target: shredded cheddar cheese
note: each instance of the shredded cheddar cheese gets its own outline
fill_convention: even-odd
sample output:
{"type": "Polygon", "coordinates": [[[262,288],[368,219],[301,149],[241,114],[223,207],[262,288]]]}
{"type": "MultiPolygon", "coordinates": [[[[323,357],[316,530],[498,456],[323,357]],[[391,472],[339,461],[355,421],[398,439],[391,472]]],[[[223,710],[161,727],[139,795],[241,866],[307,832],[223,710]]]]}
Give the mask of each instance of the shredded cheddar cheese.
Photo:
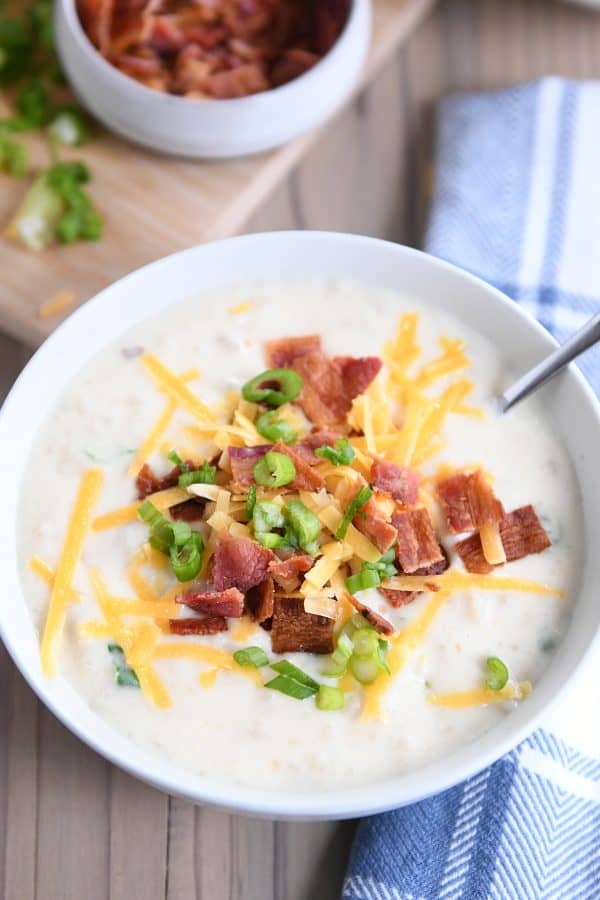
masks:
{"type": "Polygon", "coordinates": [[[182,643],[162,643],[155,649],[154,659],[185,659],[205,664],[221,670],[229,671],[247,677],[260,687],[264,683],[261,674],[255,668],[239,666],[234,659],[232,654],[218,648],[206,645],[182,643]]]}
{"type": "Polygon", "coordinates": [[[431,590],[431,584],[445,590],[458,591],[481,590],[488,591],[508,591],[530,593],[550,596],[563,597],[563,592],[541,583],[520,578],[506,577],[495,575],[477,575],[451,569],[440,575],[432,576],[415,576],[409,575],[395,576],[384,582],[383,587],[395,590],[414,591],[431,590]]]}
{"type": "Polygon", "coordinates": [[[237,315],[245,313],[250,311],[254,308],[255,304],[251,301],[247,301],[245,302],[241,302],[228,308],[228,313],[231,315],[237,315]]]}
{"type": "Polygon", "coordinates": [[[383,697],[393,677],[399,673],[405,666],[411,653],[418,647],[425,637],[433,621],[450,596],[450,591],[440,591],[432,596],[418,616],[405,628],[398,634],[390,638],[390,649],[387,655],[387,662],[391,672],[391,677],[383,671],[372,684],[365,686],[362,713],[362,718],[381,718],[383,697]]]}
{"type": "Polygon", "coordinates": [[[479,532],[482,546],[483,554],[487,562],[491,565],[500,565],[506,563],[506,555],[500,534],[499,523],[485,523],[481,527],[479,532]]]}
{"type": "Polygon", "coordinates": [[[77,496],[72,512],[61,554],[52,586],[48,612],[41,647],[42,668],[47,677],[52,677],[56,670],[56,653],[64,626],[68,604],[72,598],[72,583],[90,525],[93,511],[99,498],[104,476],[99,469],[88,469],[82,477],[77,496]]]}
{"type": "Polygon", "coordinates": [[[442,336],[439,340],[442,351],[441,355],[422,367],[415,380],[417,386],[421,388],[427,387],[437,380],[451,373],[469,365],[469,360],[464,351],[465,343],[462,339],[452,339],[442,336]]]}
{"type": "Polygon", "coordinates": [[[194,418],[204,422],[214,422],[214,416],[210,409],[196,396],[190,390],[184,380],[169,369],[153,354],[148,353],[143,355],[141,359],[143,365],[162,391],[179,406],[194,418]]]}
{"type": "MultiPolygon", "coordinates": [[[[155,422],[147,436],[142,442],[128,470],[129,477],[136,477],[143,465],[161,445],[165,433],[169,427],[177,409],[177,403],[170,398],[165,405],[163,411],[155,422]]],[[[183,373],[180,377],[183,382],[188,383],[198,378],[200,373],[196,368],[183,373]]]]}
{"type": "Polygon", "coordinates": [[[531,683],[526,681],[516,684],[509,683],[499,691],[494,691],[484,687],[471,690],[439,694],[431,692],[427,695],[427,701],[433,705],[455,709],[459,709],[524,699],[531,691],[531,683]]]}
{"type": "Polygon", "coordinates": [[[57,293],[43,303],[38,310],[38,318],[43,319],[50,318],[60,314],[75,305],[76,300],[76,296],[73,291],[63,290],[57,293]]]}
{"type": "MultiPolygon", "coordinates": [[[[92,531],[101,531],[132,523],[138,521],[137,510],[145,500],[140,500],[123,507],[101,515],[92,521],[92,531]]],[[[144,499],[151,502],[162,512],[177,504],[189,499],[188,491],[178,488],[171,488],[149,495],[144,499]]]]}

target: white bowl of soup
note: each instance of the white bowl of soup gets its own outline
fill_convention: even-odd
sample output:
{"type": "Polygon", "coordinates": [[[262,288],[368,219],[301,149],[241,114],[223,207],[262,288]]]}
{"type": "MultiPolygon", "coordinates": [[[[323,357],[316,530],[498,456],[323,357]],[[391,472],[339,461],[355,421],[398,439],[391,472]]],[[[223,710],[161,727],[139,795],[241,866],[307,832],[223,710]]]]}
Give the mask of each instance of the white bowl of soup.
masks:
{"type": "Polygon", "coordinates": [[[600,444],[598,404],[575,367],[501,418],[493,400],[514,378],[554,348],[553,339],[505,296],[468,273],[413,249],[364,237],[314,232],[249,235],[198,247],[153,263],[109,287],[69,318],[42,346],[19,377],[0,414],[0,458],[5,477],[0,556],[4,585],[0,622],[4,643],[33,689],[65,725],[105,757],[158,788],[199,802],[256,815],[297,818],[350,818],[410,803],[455,784],[499,758],[532,730],[573,677],[599,630],[597,554],[592,552],[600,498],[596,467],[600,444]]]}

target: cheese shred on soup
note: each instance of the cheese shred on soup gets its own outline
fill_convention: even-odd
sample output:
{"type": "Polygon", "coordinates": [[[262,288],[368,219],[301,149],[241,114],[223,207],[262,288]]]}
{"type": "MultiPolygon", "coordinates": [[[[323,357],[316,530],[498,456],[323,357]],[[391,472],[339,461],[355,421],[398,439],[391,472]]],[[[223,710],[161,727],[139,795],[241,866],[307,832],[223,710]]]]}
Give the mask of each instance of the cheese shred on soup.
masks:
{"type": "Polygon", "coordinates": [[[566,627],[578,566],[580,500],[570,461],[534,399],[499,418],[491,400],[510,378],[493,346],[460,321],[405,297],[352,283],[305,281],[246,285],[186,301],[139,325],[97,355],[74,380],[43,427],[27,467],[20,513],[21,574],[38,632],[45,676],[65,675],[98,714],[142,747],[189,771],[267,789],[332,789],[385,778],[442,757],[496,725],[532,692],[566,627]]]}

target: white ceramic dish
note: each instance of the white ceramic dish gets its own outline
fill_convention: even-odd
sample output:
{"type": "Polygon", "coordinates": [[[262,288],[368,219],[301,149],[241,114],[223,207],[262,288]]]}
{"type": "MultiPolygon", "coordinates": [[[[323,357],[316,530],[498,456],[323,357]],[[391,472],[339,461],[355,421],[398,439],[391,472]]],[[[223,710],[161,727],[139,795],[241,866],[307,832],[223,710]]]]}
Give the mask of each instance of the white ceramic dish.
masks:
{"type": "Polygon", "coordinates": [[[320,124],[338,108],[352,91],[363,65],[368,49],[371,30],[371,0],[352,0],[350,15],[341,35],[331,51],[310,71],[281,87],[245,98],[224,100],[192,100],[152,90],[125,75],[104,60],[88,39],[81,26],[73,0],[59,0],[55,5],[55,30],[58,53],[69,81],[84,106],[106,126],[127,139],[155,150],[188,157],[209,158],[225,158],[255,153],[276,147],[320,124]]]}
{"type": "Polygon", "coordinates": [[[109,287],[74,314],[47,340],[22,373],[0,413],[0,470],[3,474],[3,514],[0,518],[0,565],[3,587],[0,603],[0,632],[11,655],[39,697],[79,737],[110,760],[157,787],[192,800],[257,815],[293,818],[341,818],[362,815],[412,802],[449,787],[491,763],[527,735],[572,678],[600,629],[600,606],[596,600],[600,564],[595,545],[600,505],[600,483],[596,473],[600,450],[600,411],[593,393],[576,369],[569,369],[543,390],[547,412],[570,452],[583,491],[584,541],[581,581],[567,634],[532,695],[497,727],[448,757],[418,770],[377,783],[328,793],[311,794],[289,791],[273,794],[190,774],[144,752],[91,711],[73,687],[63,679],[46,680],[41,673],[38,644],[18,576],[15,520],[24,468],[38,429],[71,378],[96,352],[128,328],[194,293],[267,277],[334,277],[339,276],[410,294],[419,300],[447,309],[495,342],[513,370],[525,369],[554,347],[552,338],[505,296],[471,275],[415,250],[365,237],[314,232],[285,232],[247,236],[190,249],[149,265],[109,287]]]}

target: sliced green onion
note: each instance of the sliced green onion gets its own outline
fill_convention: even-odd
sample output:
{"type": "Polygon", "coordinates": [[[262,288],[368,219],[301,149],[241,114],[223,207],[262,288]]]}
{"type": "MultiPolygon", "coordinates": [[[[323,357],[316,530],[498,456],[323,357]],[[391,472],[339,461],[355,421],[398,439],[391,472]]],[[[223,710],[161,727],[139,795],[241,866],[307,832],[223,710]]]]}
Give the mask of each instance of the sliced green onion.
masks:
{"type": "Polygon", "coordinates": [[[179,477],[178,482],[178,487],[185,489],[192,484],[204,483],[205,484],[215,484],[216,480],[216,467],[204,462],[200,469],[191,471],[187,470],[182,472],[179,477]]]}
{"type": "Polygon", "coordinates": [[[273,532],[268,532],[266,533],[256,533],[255,538],[261,545],[269,549],[287,548],[289,545],[285,537],[273,532]]]}
{"type": "Polygon", "coordinates": [[[268,451],[265,455],[253,468],[253,472],[255,480],[259,485],[269,487],[280,487],[288,484],[294,480],[296,473],[295,467],[293,462],[289,457],[284,454],[272,451],[268,451]]]}
{"type": "Polygon", "coordinates": [[[170,546],[169,555],[172,571],[179,582],[188,582],[194,579],[200,571],[204,546],[200,533],[196,532],[191,532],[189,539],[181,545],[170,546]]]}
{"type": "Polygon", "coordinates": [[[167,454],[167,458],[176,466],[183,472],[189,472],[189,466],[185,463],[176,450],[172,450],[167,454]]]}
{"type": "Polygon", "coordinates": [[[255,485],[251,485],[248,492],[246,503],[246,516],[248,521],[252,520],[256,503],[257,494],[255,485]]]}
{"type": "Polygon", "coordinates": [[[346,631],[342,630],[339,635],[336,643],[336,647],[330,658],[330,665],[322,672],[326,677],[340,678],[346,671],[348,663],[354,648],[353,641],[346,631]]]}
{"type": "Polygon", "coordinates": [[[265,683],[264,687],[277,691],[295,699],[302,700],[315,695],[318,691],[285,675],[278,675],[273,679],[265,683]]]}
{"type": "Polygon", "coordinates": [[[366,618],[359,613],[355,613],[350,621],[355,630],[366,629],[373,629],[373,626],[368,622],[366,618]]]}
{"type": "Polygon", "coordinates": [[[335,537],[339,540],[343,540],[351,523],[355,516],[369,500],[372,496],[372,490],[366,486],[361,487],[352,500],[346,510],[338,528],[335,533],[335,537]]]}
{"type": "Polygon", "coordinates": [[[393,546],[375,563],[364,562],[363,568],[372,570],[378,573],[382,581],[397,574],[397,569],[394,564],[395,558],[395,549],[393,546]]]}
{"type": "Polygon", "coordinates": [[[294,428],[285,420],[276,418],[277,414],[275,411],[269,411],[260,415],[256,422],[256,428],[259,434],[273,443],[275,443],[280,440],[286,444],[290,444],[297,440],[298,435],[294,428]]]}
{"type": "Polygon", "coordinates": [[[54,116],[48,127],[48,133],[50,138],[67,146],[75,147],[80,145],[85,139],[87,132],[85,121],[79,110],[73,107],[68,107],[58,111],[54,116]]]}
{"type": "Polygon", "coordinates": [[[121,646],[115,643],[108,643],[108,651],[114,658],[114,672],[115,682],[120,686],[126,686],[139,687],[140,686],[138,677],[135,671],[127,664],[124,652],[121,646]]]}
{"type": "Polygon", "coordinates": [[[278,407],[296,398],[301,392],[303,385],[303,380],[297,373],[289,369],[280,368],[265,371],[249,381],[242,387],[242,395],[246,401],[257,403],[264,403],[269,406],[278,407]]]}
{"type": "Polygon", "coordinates": [[[372,683],[378,677],[380,670],[378,663],[374,656],[368,657],[358,657],[353,654],[349,663],[350,669],[353,675],[359,683],[367,684],[372,683]]]}
{"type": "Polygon", "coordinates": [[[358,657],[373,657],[376,653],[378,649],[378,639],[376,630],[367,629],[361,629],[356,632],[353,643],[354,647],[354,654],[358,657]]]}
{"type": "Polygon", "coordinates": [[[360,591],[379,586],[382,583],[378,572],[364,568],[361,571],[351,576],[346,579],[346,587],[351,594],[355,594],[360,591]]]}
{"type": "Polygon", "coordinates": [[[308,552],[316,552],[316,548],[315,543],[321,531],[321,523],[315,514],[310,510],[299,500],[292,500],[286,504],[284,510],[286,519],[289,525],[296,537],[300,547],[308,552]]]}
{"type": "Polygon", "coordinates": [[[496,692],[502,690],[507,684],[509,677],[509,672],[507,666],[497,657],[489,657],[486,661],[487,676],[485,680],[485,685],[491,690],[496,692]]]}
{"type": "Polygon", "coordinates": [[[316,693],[319,688],[319,684],[313,678],[290,662],[284,659],[278,662],[271,664],[271,668],[281,675],[291,678],[300,683],[309,687],[316,693]]]}
{"type": "Polygon", "coordinates": [[[140,686],[138,677],[135,671],[127,665],[123,665],[115,667],[115,682],[120,686],[135,687],[139,688],[140,686]]]}
{"type": "Polygon", "coordinates": [[[389,642],[383,639],[379,639],[376,654],[376,659],[380,668],[384,670],[387,674],[391,676],[391,671],[386,659],[385,654],[389,647],[389,642]]]}
{"type": "Polygon", "coordinates": [[[258,668],[268,665],[269,660],[262,648],[255,646],[251,646],[234,652],[233,656],[236,662],[241,666],[248,666],[258,668]]]}
{"type": "Polygon", "coordinates": [[[335,711],[343,708],[345,698],[343,690],[337,687],[333,687],[325,685],[321,685],[316,696],[316,704],[318,709],[325,711],[335,711]]]}
{"type": "Polygon", "coordinates": [[[255,534],[271,532],[274,528],[283,528],[285,521],[281,507],[276,503],[268,501],[260,501],[255,504],[253,516],[253,525],[255,534]]]}
{"type": "Polygon", "coordinates": [[[334,466],[346,465],[350,465],[355,457],[355,452],[349,442],[346,438],[342,438],[335,441],[335,448],[328,445],[324,445],[318,448],[314,451],[316,455],[331,462],[334,466]]]}

